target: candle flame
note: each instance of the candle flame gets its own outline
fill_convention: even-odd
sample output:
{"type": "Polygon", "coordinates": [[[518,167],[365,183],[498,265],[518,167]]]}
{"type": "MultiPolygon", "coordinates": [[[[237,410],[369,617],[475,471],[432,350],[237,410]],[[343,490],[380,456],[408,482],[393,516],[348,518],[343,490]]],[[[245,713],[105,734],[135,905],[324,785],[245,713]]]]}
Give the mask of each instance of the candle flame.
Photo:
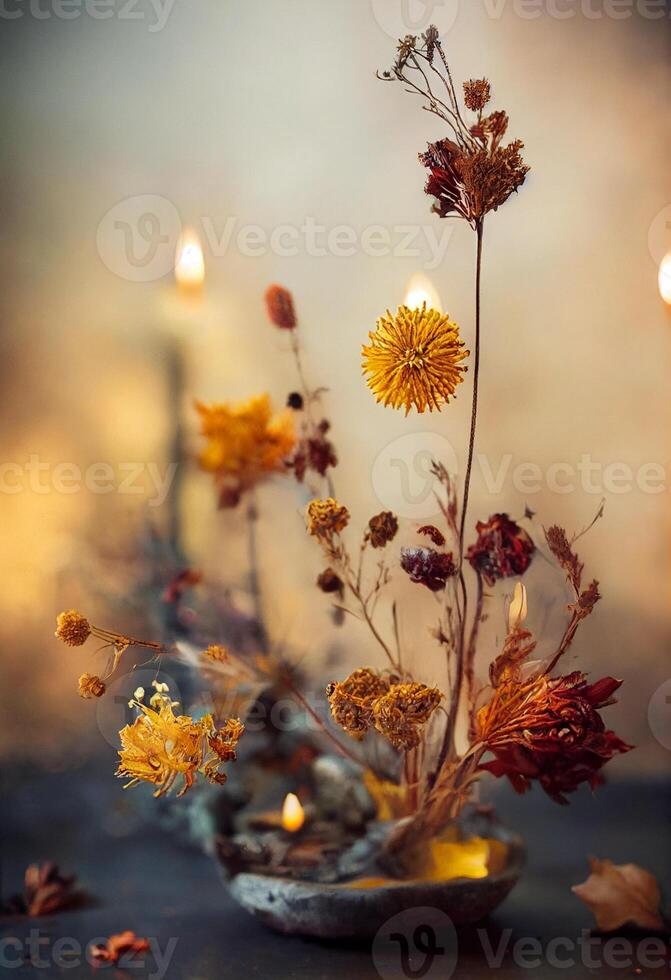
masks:
{"type": "Polygon", "coordinates": [[[305,812],[297,796],[290,792],[286,797],[283,805],[282,814],[282,825],[285,830],[289,832],[294,833],[300,830],[304,824],[305,820],[305,812]]]}
{"type": "Polygon", "coordinates": [[[175,265],[175,279],[178,287],[187,292],[196,292],[200,290],[204,282],[205,276],[205,267],[203,251],[197,233],[191,229],[184,229],[178,243],[175,265]]]}
{"type": "Polygon", "coordinates": [[[508,626],[511,633],[516,629],[521,627],[527,618],[528,612],[527,591],[525,586],[519,581],[515,587],[514,594],[510,604],[508,615],[508,626]]]}
{"type": "Polygon", "coordinates": [[[412,310],[421,308],[425,302],[428,309],[432,309],[441,310],[441,303],[440,298],[435,288],[430,280],[424,275],[418,273],[411,277],[407,285],[405,295],[404,304],[412,310]]]}
{"type": "Polygon", "coordinates": [[[664,258],[661,263],[659,271],[659,288],[661,297],[667,304],[671,305],[671,253],[668,253],[664,258]]]}

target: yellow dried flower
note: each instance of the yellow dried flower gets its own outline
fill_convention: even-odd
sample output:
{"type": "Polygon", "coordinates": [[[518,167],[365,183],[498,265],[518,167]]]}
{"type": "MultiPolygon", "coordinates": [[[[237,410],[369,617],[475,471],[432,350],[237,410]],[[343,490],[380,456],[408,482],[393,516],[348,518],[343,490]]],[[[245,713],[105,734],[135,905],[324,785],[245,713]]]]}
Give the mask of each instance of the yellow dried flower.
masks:
{"type": "Polygon", "coordinates": [[[217,663],[226,663],[230,660],[230,655],[226,647],[219,645],[211,645],[201,654],[204,660],[217,663]]]}
{"type": "Polygon", "coordinates": [[[54,635],[67,644],[74,647],[83,645],[87,640],[91,634],[91,627],[86,617],[75,610],[70,610],[65,612],[60,613],[57,618],[57,628],[54,635]]]}
{"type": "Polygon", "coordinates": [[[343,530],[348,524],[350,515],[346,507],[340,505],[334,498],[327,498],[323,500],[317,498],[308,505],[308,530],[311,535],[321,539],[329,539],[334,534],[343,530]]]}
{"type": "Polygon", "coordinates": [[[405,408],[406,416],[414,405],[418,412],[438,410],[453,397],[466,369],[461,363],[469,354],[460,338],[458,326],[445,315],[435,310],[426,308],[425,304],[420,308],[412,310],[402,305],[394,316],[389,312],[378,320],[376,332],[369,333],[370,345],[363,347],[363,370],[368,385],[378,401],[396,409],[405,408]]]}
{"type": "Polygon", "coordinates": [[[271,474],[285,470],[285,462],[294,447],[296,439],[292,415],[289,411],[273,416],[270,398],[266,393],[239,404],[216,404],[209,406],[196,402],[196,408],[201,417],[201,431],[208,441],[199,458],[201,468],[215,475],[221,486],[221,506],[235,506],[243,492],[271,474]]]}
{"type": "Polygon", "coordinates": [[[375,699],[388,691],[390,682],[369,668],[362,668],[355,671],[342,682],[329,684],[327,694],[334,720],[346,733],[360,741],[372,725],[372,705],[375,699]]]}
{"type": "Polygon", "coordinates": [[[235,745],[243,730],[242,726],[221,729],[218,733],[210,714],[198,721],[188,716],[175,716],[173,709],[174,705],[166,697],[153,709],[135,701],[140,714],[134,722],[121,730],[120,764],[116,774],[121,777],[130,777],[129,787],[145,780],[156,785],[155,797],[160,797],[169,792],[178,777],[182,776],[184,784],[178,796],[184,795],[194,783],[198,772],[213,782],[222,783],[226,776],[220,769],[223,759],[212,743],[227,746],[227,759],[233,759],[235,745]]]}
{"type": "Polygon", "coordinates": [[[99,676],[86,673],[79,678],[78,685],[79,696],[85,699],[100,698],[105,694],[106,686],[99,676]]]}
{"type": "Polygon", "coordinates": [[[376,699],[372,706],[373,722],[376,730],[386,738],[398,751],[408,751],[420,744],[421,738],[421,729],[428,721],[439,705],[443,696],[439,690],[419,683],[393,684],[386,693],[376,699]]]}

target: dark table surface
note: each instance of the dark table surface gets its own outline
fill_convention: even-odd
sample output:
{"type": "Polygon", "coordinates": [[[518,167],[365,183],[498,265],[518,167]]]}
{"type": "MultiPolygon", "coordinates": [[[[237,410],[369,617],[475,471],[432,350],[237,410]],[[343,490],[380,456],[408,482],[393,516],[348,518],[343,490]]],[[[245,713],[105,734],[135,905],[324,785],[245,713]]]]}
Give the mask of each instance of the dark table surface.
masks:
{"type": "Polygon", "coordinates": [[[512,977],[667,976],[670,970],[645,959],[650,950],[628,937],[615,946],[600,938],[587,947],[578,943],[594,922],[587,910],[569,888],[586,878],[588,855],[611,858],[618,863],[635,862],[654,871],[664,884],[671,881],[670,797],[665,783],[615,784],[602,788],[596,797],[580,792],[570,807],[560,808],[536,791],[521,800],[501,784],[495,788],[496,808],[505,823],[523,833],[528,845],[528,866],[521,882],[488,923],[459,935],[456,965],[437,954],[426,972],[403,969],[400,958],[376,969],[370,946],[331,945],[274,935],[237,907],[229,898],[213,861],[156,822],[153,801],[134,802],[114,780],[103,781],[94,773],[32,775],[23,771],[19,777],[5,773],[2,818],[2,896],[19,890],[23,869],[32,861],[49,858],[76,874],[97,900],[93,906],[36,920],[2,920],[0,935],[0,966],[13,977],[92,977],[92,967],[76,952],[95,940],[128,929],[154,940],[162,954],[173,949],[167,968],[161,970],[150,956],[142,969],[102,969],[101,977],[165,976],[179,980],[219,980],[223,978],[390,978],[413,976],[476,978],[494,973],[502,980],[512,977]],[[506,950],[497,964],[487,960],[488,950],[506,950]],[[60,939],[73,939],[73,944],[53,945],[60,939]],[[519,947],[521,939],[536,941],[519,947]]]}

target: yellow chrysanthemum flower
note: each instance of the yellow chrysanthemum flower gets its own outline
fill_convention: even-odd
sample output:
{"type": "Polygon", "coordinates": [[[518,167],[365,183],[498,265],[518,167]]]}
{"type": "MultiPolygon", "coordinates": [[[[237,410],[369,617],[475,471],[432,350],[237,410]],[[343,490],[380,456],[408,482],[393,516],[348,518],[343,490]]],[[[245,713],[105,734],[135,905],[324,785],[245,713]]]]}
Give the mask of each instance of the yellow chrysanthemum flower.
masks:
{"type": "Polygon", "coordinates": [[[199,458],[201,467],[218,478],[222,486],[222,504],[236,505],[241,493],[253,486],[266,476],[285,469],[285,462],[294,447],[296,439],[292,415],[289,411],[273,416],[269,395],[264,394],[239,404],[216,404],[209,406],[197,402],[196,407],[202,419],[201,433],[208,441],[199,458]]]}
{"type": "Polygon", "coordinates": [[[188,716],[175,716],[170,698],[165,696],[153,709],[135,700],[134,705],[141,712],[134,722],[120,731],[122,749],[118,752],[121,760],[116,775],[130,778],[129,787],[145,780],[156,785],[155,797],[160,797],[168,793],[179,776],[183,777],[185,783],[178,796],[184,795],[194,783],[199,772],[212,782],[223,783],[226,777],[220,768],[223,763],[235,758],[235,747],[245,728],[237,719],[229,720],[221,731],[216,729],[211,714],[197,721],[188,716]]]}
{"type": "Polygon", "coordinates": [[[309,504],[307,512],[308,520],[308,530],[311,535],[321,539],[330,539],[334,534],[342,531],[348,524],[350,515],[347,509],[332,498],[316,499],[309,504]]]}
{"type": "Polygon", "coordinates": [[[414,405],[418,412],[438,410],[452,398],[467,369],[460,364],[469,354],[460,338],[458,325],[436,310],[424,306],[414,310],[402,305],[394,316],[389,312],[378,320],[376,332],[369,334],[371,343],[363,347],[363,373],[377,400],[396,409],[405,408],[406,416],[414,405]]]}

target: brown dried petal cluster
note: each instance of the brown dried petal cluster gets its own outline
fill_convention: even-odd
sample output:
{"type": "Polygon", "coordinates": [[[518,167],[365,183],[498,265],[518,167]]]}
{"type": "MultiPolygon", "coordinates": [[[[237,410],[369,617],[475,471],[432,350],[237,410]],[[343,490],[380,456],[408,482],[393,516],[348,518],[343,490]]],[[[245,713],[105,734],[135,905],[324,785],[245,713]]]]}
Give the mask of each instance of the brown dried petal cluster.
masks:
{"type": "Polygon", "coordinates": [[[566,573],[568,580],[576,592],[580,591],[583,570],[584,566],[572,549],[564,529],[554,524],[545,533],[547,544],[558,563],[566,573]]]}
{"type": "Polygon", "coordinates": [[[616,702],[613,696],[622,683],[608,676],[589,686],[583,673],[577,672],[554,680],[542,675],[522,684],[516,679],[500,684],[491,701],[477,713],[478,738],[496,757],[482,767],[497,776],[507,776],[517,792],[524,793],[535,779],[556,802],[566,803],[565,794],[572,792],[585,781],[593,788],[602,782],[600,770],[615,754],[627,752],[631,748],[613,732],[606,729],[598,710],[616,702]]]}
{"type": "Polygon", "coordinates": [[[0,912],[4,914],[37,917],[52,915],[57,912],[75,908],[85,903],[87,896],[76,888],[76,876],[65,876],[61,874],[58,865],[51,861],[47,861],[40,864],[31,864],[26,870],[24,876],[24,889],[22,894],[13,896],[4,904],[0,904],[0,912]]]}
{"type": "Polygon", "coordinates": [[[106,686],[100,677],[86,673],[79,678],[78,685],[79,696],[85,699],[100,698],[106,693],[106,686]]]}
{"type": "Polygon", "coordinates": [[[505,514],[495,514],[486,522],[477,522],[476,529],[479,539],[467,550],[467,557],[472,566],[484,579],[492,587],[497,580],[507,577],[522,575],[530,565],[535,549],[535,545],[527,532],[505,514]]]}
{"type": "Polygon", "coordinates": [[[123,958],[125,962],[130,958],[139,953],[147,952],[151,949],[149,939],[139,937],[132,931],[128,930],[120,934],[113,935],[103,944],[89,946],[88,953],[95,962],[111,963],[116,964],[123,958]]]}
{"type": "MultiPolygon", "coordinates": [[[[327,437],[331,425],[327,419],[323,419],[319,424],[312,429],[313,434],[302,438],[297,444],[296,449],[288,464],[293,470],[298,481],[302,483],[308,470],[315,472],[321,476],[325,476],[328,469],[337,466],[338,459],[334,445],[327,437]]],[[[296,408],[295,404],[289,406],[296,408]]]]}
{"type": "Polygon", "coordinates": [[[327,692],[334,720],[351,736],[360,741],[372,727],[382,735],[399,751],[407,751],[417,746],[421,740],[421,729],[428,721],[444,696],[436,689],[417,683],[399,683],[396,678],[384,678],[368,667],[356,671],[343,682],[329,684],[327,692]]]}
{"type": "Polygon", "coordinates": [[[413,582],[426,586],[430,591],[435,592],[441,591],[445,588],[448,578],[456,574],[457,569],[452,554],[435,551],[434,549],[419,547],[401,548],[401,566],[413,582]]]}
{"type": "Polygon", "coordinates": [[[320,574],[317,579],[318,588],[323,592],[327,594],[337,593],[342,595],[344,591],[344,583],[335,570],[329,567],[320,574]]]}
{"type": "Polygon", "coordinates": [[[397,517],[391,512],[387,511],[379,514],[370,519],[368,527],[367,537],[373,548],[378,549],[383,548],[394,539],[398,531],[399,525],[397,517]]]}
{"type": "Polygon", "coordinates": [[[54,635],[70,646],[75,647],[83,645],[87,640],[91,634],[91,627],[87,618],[75,610],[71,610],[60,613],[57,618],[57,628],[54,635]]]}

